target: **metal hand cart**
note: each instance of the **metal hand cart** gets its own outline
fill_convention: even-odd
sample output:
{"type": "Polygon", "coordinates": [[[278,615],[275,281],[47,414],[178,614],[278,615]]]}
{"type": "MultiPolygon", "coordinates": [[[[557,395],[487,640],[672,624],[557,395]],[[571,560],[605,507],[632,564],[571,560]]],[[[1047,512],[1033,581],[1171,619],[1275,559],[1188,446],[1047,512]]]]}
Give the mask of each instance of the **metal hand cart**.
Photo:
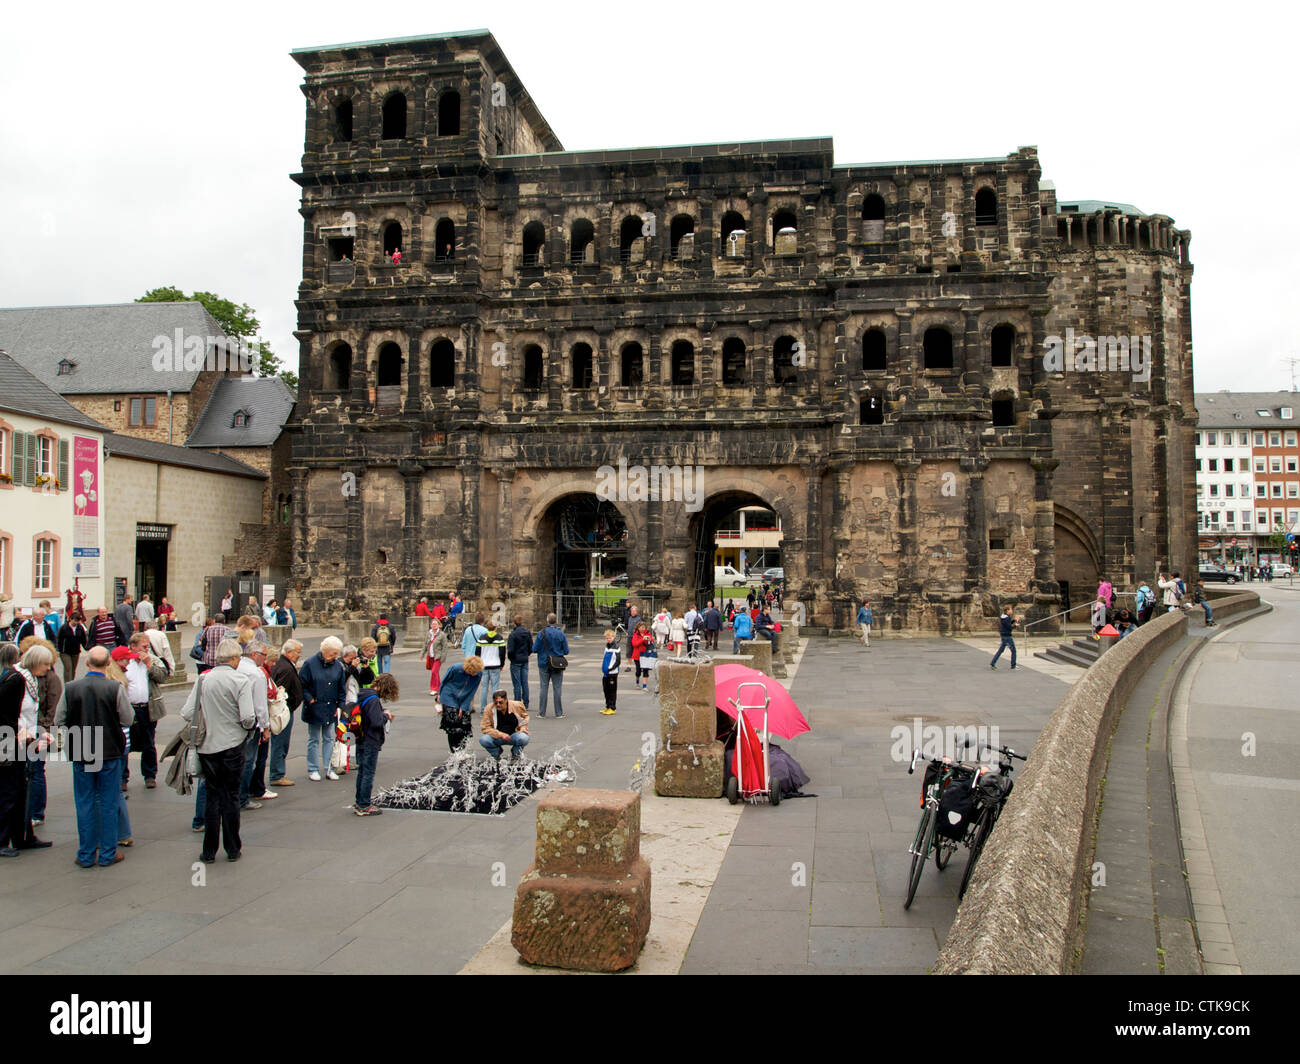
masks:
{"type": "Polygon", "coordinates": [[[737,739],[734,752],[733,775],[727,780],[726,795],[732,805],[741,800],[756,804],[766,799],[773,806],[779,805],[781,798],[780,784],[773,784],[770,771],[770,738],[768,728],[768,712],[770,700],[765,682],[748,681],[738,685],[736,696],[727,700],[737,711],[737,739]],[[761,755],[757,764],[753,764],[754,748],[746,742],[750,733],[746,713],[755,714],[758,710],[762,711],[761,755]],[[747,766],[758,769],[757,787],[747,788],[742,785],[743,774],[747,766]],[[747,688],[757,689],[759,701],[747,701],[747,688]]]}

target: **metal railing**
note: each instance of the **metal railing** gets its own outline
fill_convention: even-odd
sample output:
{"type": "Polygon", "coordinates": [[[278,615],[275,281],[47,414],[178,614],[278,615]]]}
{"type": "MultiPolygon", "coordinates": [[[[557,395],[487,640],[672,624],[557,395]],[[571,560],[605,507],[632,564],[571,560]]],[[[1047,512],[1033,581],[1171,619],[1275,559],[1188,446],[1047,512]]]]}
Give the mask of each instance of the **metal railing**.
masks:
{"type": "MultiPolygon", "coordinates": [[[[1090,613],[1095,598],[1072,606],[1067,609],[1039,619],[1022,626],[1024,637],[1024,654],[1029,655],[1031,651],[1030,629],[1062,617],[1068,618],[1061,623],[1061,630],[1059,635],[1062,640],[1068,641],[1070,637],[1068,615],[1077,610],[1088,610],[1089,621],[1085,624],[1085,632],[1091,632],[1090,613]]],[[[1135,598],[1136,593],[1114,591],[1114,602],[1127,598],[1131,599],[1135,598]]],[[[1052,633],[1054,639],[1058,633],[1052,633]]]]}

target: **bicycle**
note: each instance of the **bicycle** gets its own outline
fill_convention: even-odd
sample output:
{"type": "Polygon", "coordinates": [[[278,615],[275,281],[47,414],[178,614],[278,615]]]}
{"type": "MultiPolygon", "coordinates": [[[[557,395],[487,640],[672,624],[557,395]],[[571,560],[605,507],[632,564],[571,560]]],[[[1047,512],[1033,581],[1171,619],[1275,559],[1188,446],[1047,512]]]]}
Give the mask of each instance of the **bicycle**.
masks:
{"type": "MultiPolygon", "coordinates": [[[[924,782],[923,812],[909,853],[912,858],[905,909],[910,908],[926,862],[933,851],[937,869],[944,870],[959,841],[941,835],[936,842],[941,793],[954,781],[973,781],[976,775],[976,768],[948,758],[934,758],[926,766],[924,782]]],[[[908,773],[914,773],[921,751],[915,748],[908,773]]]]}
{"type": "Polygon", "coordinates": [[[989,766],[981,767],[973,788],[975,799],[975,815],[967,836],[970,853],[958,892],[959,900],[964,897],[973,871],[987,840],[1014,785],[1011,776],[1014,758],[1023,762],[1028,759],[1008,747],[997,748],[985,746],[981,748],[981,752],[995,752],[999,754],[999,762],[996,770],[989,766]]]}

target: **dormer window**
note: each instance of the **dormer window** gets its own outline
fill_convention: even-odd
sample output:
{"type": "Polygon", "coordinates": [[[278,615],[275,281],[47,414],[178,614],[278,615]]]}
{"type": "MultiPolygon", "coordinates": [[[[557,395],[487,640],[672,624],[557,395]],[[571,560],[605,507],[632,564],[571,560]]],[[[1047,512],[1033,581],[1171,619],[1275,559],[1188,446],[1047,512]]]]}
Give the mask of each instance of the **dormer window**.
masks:
{"type": "Polygon", "coordinates": [[[1293,418],[1293,408],[1283,406],[1280,410],[1280,418],[1289,420],[1293,418]]]}
{"type": "Polygon", "coordinates": [[[232,428],[246,428],[251,418],[251,413],[245,410],[239,410],[234,413],[232,420],[232,428]]]}
{"type": "Polygon", "coordinates": [[[62,376],[67,375],[71,375],[75,367],[75,363],[67,359],[63,359],[58,364],[58,375],[62,376]]]}

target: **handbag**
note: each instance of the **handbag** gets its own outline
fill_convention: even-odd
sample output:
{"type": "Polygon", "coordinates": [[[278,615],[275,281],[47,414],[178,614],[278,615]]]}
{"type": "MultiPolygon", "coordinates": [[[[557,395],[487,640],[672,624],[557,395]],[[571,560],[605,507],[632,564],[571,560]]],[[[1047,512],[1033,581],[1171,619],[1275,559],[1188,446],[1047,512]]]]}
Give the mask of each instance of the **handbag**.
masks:
{"type": "Polygon", "coordinates": [[[567,655],[552,654],[548,656],[548,668],[553,671],[561,671],[567,668],[568,664],[567,655]]]}
{"type": "Polygon", "coordinates": [[[202,642],[203,632],[201,629],[196,635],[195,641],[189,655],[192,659],[202,662],[204,658],[202,647],[202,642]]]}
{"type": "Polygon", "coordinates": [[[348,772],[350,747],[346,742],[336,741],[333,746],[330,762],[330,768],[337,773],[344,774],[348,772]]]}
{"type": "Polygon", "coordinates": [[[275,699],[271,701],[268,707],[271,735],[278,735],[291,723],[292,714],[288,706],[287,693],[282,687],[275,699]]]}

